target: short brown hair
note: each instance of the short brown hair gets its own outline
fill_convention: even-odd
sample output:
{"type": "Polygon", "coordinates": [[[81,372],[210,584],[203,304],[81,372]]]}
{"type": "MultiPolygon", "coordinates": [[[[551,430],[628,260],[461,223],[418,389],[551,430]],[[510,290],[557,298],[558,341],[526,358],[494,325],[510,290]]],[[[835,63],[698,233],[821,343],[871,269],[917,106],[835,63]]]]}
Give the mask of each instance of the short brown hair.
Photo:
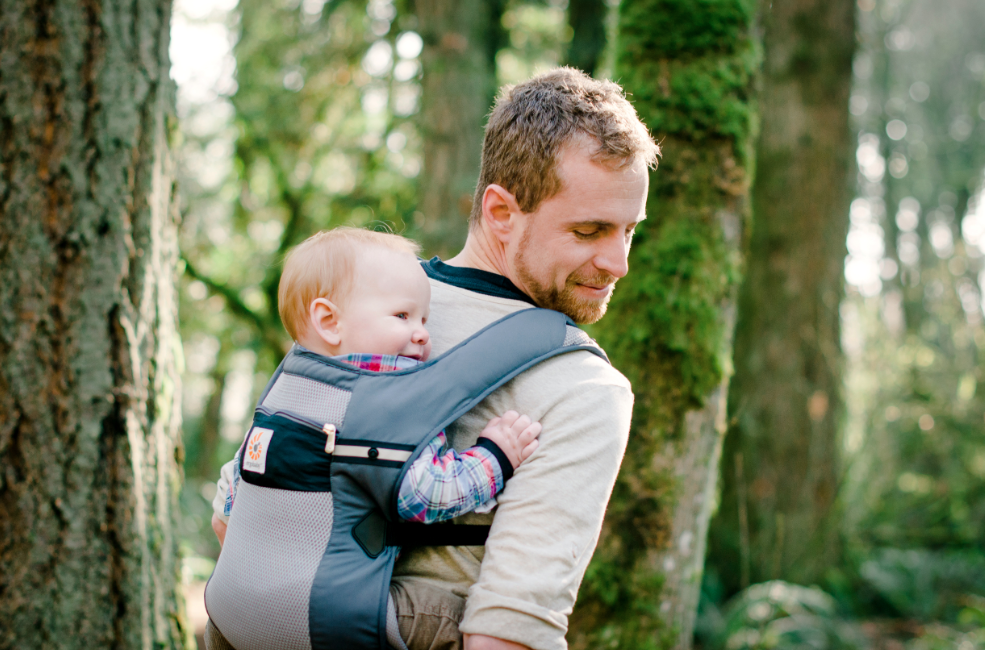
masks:
{"type": "Polygon", "coordinates": [[[498,184],[511,192],[524,212],[534,212],[541,202],[556,195],[562,188],[557,166],[560,151],[575,135],[584,134],[598,144],[592,160],[617,167],[642,159],[650,168],[655,168],[660,150],[628,101],[619,85],[610,81],[596,80],[576,69],[561,66],[515,86],[506,86],[501,90],[485,130],[480,173],[470,217],[470,227],[476,227],[481,220],[483,195],[488,184],[498,184]]]}
{"type": "Polygon", "coordinates": [[[316,233],[292,249],[286,258],[278,289],[278,309],[283,325],[293,339],[297,340],[306,331],[309,307],[316,298],[326,298],[337,304],[344,304],[353,289],[357,256],[360,248],[367,246],[377,246],[414,255],[421,249],[416,242],[399,235],[349,227],[342,227],[316,233]]]}

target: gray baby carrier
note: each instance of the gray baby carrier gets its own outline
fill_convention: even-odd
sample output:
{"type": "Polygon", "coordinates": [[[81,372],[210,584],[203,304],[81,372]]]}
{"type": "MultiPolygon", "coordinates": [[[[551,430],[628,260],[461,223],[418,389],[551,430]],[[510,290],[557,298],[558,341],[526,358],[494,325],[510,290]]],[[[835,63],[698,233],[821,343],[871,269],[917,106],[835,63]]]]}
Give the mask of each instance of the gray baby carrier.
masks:
{"type": "Polygon", "coordinates": [[[397,515],[397,492],[407,468],[436,434],[514,376],[544,360],[573,350],[588,350],[605,359],[604,352],[563,314],[545,309],[523,309],[492,324],[444,354],[414,368],[384,373],[370,372],[294,347],[283,360],[260,397],[252,426],[240,451],[241,475],[223,549],[205,593],[210,620],[237,650],[386,650],[388,625],[393,636],[396,620],[386,601],[398,547],[419,545],[483,545],[489,526],[401,523],[397,515]]]}

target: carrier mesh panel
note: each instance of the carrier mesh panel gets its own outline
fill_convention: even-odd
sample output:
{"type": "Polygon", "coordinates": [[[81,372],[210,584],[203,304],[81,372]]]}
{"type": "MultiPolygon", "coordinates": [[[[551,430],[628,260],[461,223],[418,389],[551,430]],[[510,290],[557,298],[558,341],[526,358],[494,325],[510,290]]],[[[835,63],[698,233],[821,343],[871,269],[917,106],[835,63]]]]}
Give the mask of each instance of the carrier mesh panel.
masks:
{"type": "Polygon", "coordinates": [[[260,487],[241,481],[222,551],[206,592],[206,602],[210,618],[237,650],[310,650],[308,611],[311,586],[330,537],[334,511],[332,493],[291,491],[260,487]]]}
{"type": "Polygon", "coordinates": [[[576,327],[568,326],[566,328],[566,334],[563,345],[565,346],[578,345],[595,345],[595,342],[582,330],[576,327]]]}
{"type": "Polygon", "coordinates": [[[346,410],[351,396],[350,392],[317,381],[282,372],[262,402],[262,406],[275,411],[287,411],[313,420],[320,423],[331,423],[341,428],[346,410]]]}
{"type": "Polygon", "coordinates": [[[399,627],[394,600],[392,595],[388,594],[387,602],[386,623],[386,631],[387,641],[393,650],[408,650],[408,649],[399,632],[399,627]]]}

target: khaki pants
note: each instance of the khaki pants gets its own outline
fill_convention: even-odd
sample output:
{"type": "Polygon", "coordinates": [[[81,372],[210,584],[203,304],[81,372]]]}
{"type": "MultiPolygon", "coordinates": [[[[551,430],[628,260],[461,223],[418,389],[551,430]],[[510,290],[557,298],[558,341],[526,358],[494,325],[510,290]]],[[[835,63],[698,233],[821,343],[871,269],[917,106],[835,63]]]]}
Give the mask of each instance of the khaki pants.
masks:
{"type": "Polygon", "coordinates": [[[400,634],[410,650],[462,650],[463,646],[462,636],[458,627],[465,609],[465,600],[447,591],[421,583],[413,582],[408,585],[399,582],[391,583],[390,592],[395,604],[400,634]]]}
{"type": "Polygon", "coordinates": [[[206,625],[204,636],[206,650],[235,650],[213,624],[210,618],[206,625]]]}
{"type": "MultiPolygon", "coordinates": [[[[402,584],[393,583],[389,589],[394,601],[400,634],[410,650],[462,650],[463,642],[458,626],[464,612],[465,600],[444,590],[413,582],[409,588],[402,584]]],[[[209,619],[206,625],[204,638],[206,650],[235,650],[209,619]]]]}

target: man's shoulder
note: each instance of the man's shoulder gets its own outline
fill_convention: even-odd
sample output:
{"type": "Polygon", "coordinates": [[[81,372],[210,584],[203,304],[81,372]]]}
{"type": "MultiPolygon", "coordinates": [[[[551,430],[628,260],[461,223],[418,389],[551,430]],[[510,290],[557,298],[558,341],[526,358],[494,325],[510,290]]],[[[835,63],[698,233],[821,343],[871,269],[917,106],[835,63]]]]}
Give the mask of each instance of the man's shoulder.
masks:
{"type": "MultiPolygon", "coordinates": [[[[447,350],[493,322],[519,310],[534,308],[528,303],[489,295],[442,282],[432,278],[432,301],[429,325],[436,352],[447,350]]],[[[593,385],[606,385],[631,391],[628,379],[606,361],[590,351],[579,350],[561,354],[533,367],[520,376],[528,378],[537,377],[542,381],[548,380],[557,385],[587,388],[593,385]]]]}
{"type": "Polygon", "coordinates": [[[532,386],[536,386],[564,398],[577,397],[587,398],[593,393],[612,395],[624,394],[631,398],[632,392],[629,380],[620,372],[606,361],[588,350],[576,350],[560,354],[536,365],[517,377],[518,388],[526,389],[532,386]]]}

